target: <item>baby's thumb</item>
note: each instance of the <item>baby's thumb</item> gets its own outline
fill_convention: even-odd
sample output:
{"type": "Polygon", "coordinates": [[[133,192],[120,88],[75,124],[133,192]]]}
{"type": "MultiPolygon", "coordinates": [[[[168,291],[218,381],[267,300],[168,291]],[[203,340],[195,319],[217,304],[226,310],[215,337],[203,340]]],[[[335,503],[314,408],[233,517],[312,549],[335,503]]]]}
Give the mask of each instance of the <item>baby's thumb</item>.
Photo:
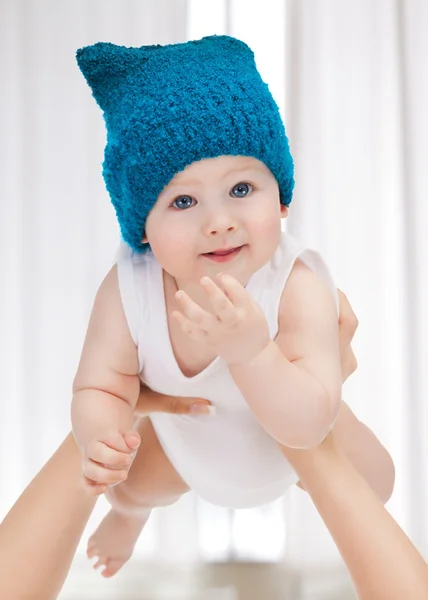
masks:
{"type": "Polygon", "coordinates": [[[124,439],[127,445],[130,449],[135,450],[140,446],[141,440],[140,436],[137,431],[133,430],[135,431],[131,431],[124,434],[124,439]]]}

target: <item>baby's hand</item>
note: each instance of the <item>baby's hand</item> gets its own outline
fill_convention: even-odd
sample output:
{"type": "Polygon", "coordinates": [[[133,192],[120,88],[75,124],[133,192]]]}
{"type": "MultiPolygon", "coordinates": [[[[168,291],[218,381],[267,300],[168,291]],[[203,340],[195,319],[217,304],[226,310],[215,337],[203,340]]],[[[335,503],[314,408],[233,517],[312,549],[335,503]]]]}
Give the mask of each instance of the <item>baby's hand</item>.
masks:
{"type": "Polygon", "coordinates": [[[184,291],[180,290],[176,293],[176,298],[181,311],[173,311],[172,315],[181,326],[184,333],[192,339],[198,341],[209,347],[212,352],[221,357],[230,365],[235,364],[247,364],[267,346],[270,340],[269,327],[265,316],[259,304],[255,302],[244,286],[233,277],[226,274],[217,274],[218,284],[208,277],[202,277],[201,286],[205,291],[213,309],[213,313],[205,310],[188,296],[184,291]]]}
{"type": "Polygon", "coordinates": [[[94,440],[85,447],[83,453],[83,461],[82,470],[83,474],[82,483],[84,489],[91,495],[99,495],[105,492],[109,488],[127,479],[128,473],[141,440],[137,431],[131,431],[125,434],[118,432],[113,432],[105,436],[101,439],[94,440]]]}

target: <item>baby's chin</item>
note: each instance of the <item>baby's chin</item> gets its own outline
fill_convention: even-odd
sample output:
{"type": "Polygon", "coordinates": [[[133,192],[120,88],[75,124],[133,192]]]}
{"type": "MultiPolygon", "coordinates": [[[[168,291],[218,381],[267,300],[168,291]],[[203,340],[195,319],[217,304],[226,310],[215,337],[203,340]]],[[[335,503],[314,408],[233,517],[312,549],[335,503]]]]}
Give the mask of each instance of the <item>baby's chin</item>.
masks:
{"type": "Polygon", "coordinates": [[[180,274],[173,275],[169,273],[167,274],[174,279],[178,288],[190,290],[193,288],[201,289],[201,279],[204,277],[208,277],[214,281],[220,287],[222,287],[219,279],[217,276],[221,273],[228,274],[238,281],[245,288],[254,272],[245,272],[241,269],[219,268],[216,269],[202,269],[190,275],[180,274]]]}

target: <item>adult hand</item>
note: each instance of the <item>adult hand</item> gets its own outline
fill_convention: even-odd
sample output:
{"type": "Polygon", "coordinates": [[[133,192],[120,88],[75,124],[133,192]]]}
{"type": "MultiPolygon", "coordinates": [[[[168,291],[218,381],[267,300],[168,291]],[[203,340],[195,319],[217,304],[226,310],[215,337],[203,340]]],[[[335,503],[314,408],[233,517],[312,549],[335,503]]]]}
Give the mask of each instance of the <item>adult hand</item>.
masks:
{"type": "Polygon", "coordinates": [[[140,395],[135,408],[135,413],[139,416],[144,416],[154,412],[161,412],[173,414],[206,415],[211,415],[215,414],[215,407],[206,399],[165,395],[156,392],[150,389],[145,385],[141,383],[140,395]]]}

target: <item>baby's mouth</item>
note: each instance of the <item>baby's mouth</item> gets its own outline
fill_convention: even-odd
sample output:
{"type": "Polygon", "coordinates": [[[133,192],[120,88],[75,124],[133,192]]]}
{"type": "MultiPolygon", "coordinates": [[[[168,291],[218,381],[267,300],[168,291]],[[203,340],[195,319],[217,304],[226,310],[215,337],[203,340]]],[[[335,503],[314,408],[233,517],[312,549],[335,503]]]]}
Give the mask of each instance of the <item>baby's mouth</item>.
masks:
{"type": "Polygon", "coordinates": [[[212,260],[216,260],[219,261],[231,259],[235,256],[239,254],[243,246],[236,247],[227,249],[219,249],[212,252],[206,253],[202,255],[212,260]]]}
{"type": "Polygon", "coordinates": [[[213,255],[223,256],[231,253],[238,249],[240,247],[236,247],[226,250],[219,250],[208,253],[208,254],[213,255]]]}

